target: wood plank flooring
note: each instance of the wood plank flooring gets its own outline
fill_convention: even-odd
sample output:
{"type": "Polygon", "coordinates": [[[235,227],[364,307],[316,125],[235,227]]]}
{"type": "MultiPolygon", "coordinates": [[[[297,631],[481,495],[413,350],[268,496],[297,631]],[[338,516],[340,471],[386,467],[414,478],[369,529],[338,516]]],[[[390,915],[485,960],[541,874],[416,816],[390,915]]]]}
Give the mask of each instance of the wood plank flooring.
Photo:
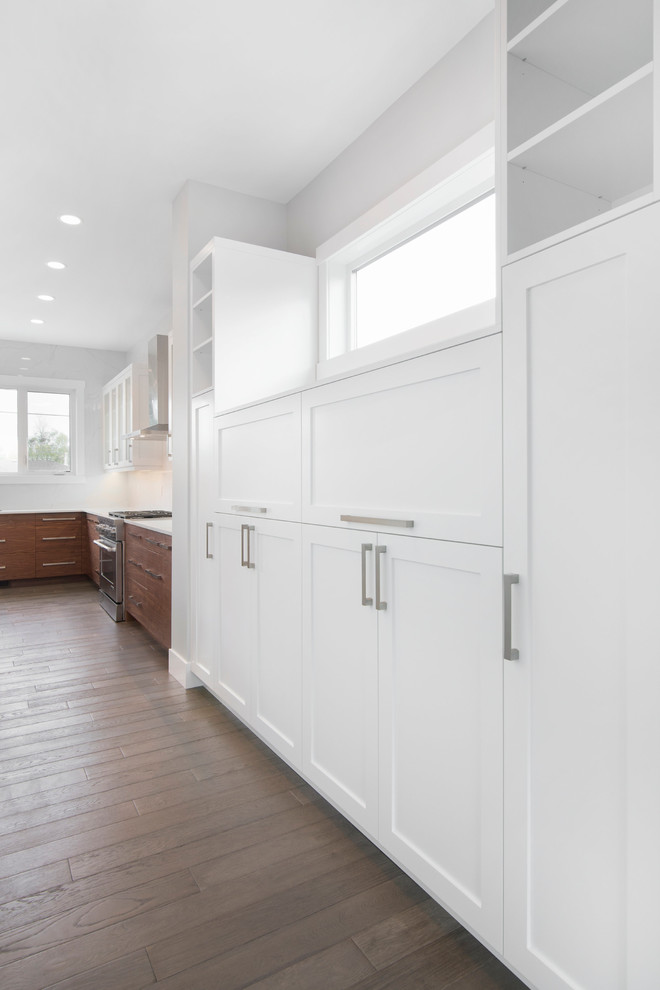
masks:
{"type": "Polygon", "coordinates": [[[114,624],[98,605],[96,589],[89,583],[0,589],[0,986],[5,990],[138,990],[156,985],[164,990],[432,990],[524,990],[523,985],[448,915],[202,689],[187,692],[168,675],[166,654],[136,622],[114,624]]]}

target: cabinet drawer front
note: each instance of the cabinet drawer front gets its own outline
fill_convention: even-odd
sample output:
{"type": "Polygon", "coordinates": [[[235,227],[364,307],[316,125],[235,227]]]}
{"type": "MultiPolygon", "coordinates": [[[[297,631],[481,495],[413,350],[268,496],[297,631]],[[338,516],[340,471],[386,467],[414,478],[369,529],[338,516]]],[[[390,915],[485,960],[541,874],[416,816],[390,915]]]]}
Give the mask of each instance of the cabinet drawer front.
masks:
{"type": "Polygon", "coordinates": [[[496,335],[314,389],[303,395],[303,521],[334,525],[367,525],[420,536],[501,546],[501,335],[496,335]],[[340,518],[344,515],[358,517],[348,523],[340,518]]]}
{"type": "Polygon", "coordinates": [[[71,552],[67,549],[54,554],[50,553],[44,554],[38,551],[35,557],[35,573],[37,577],[55,577],[70,574],[82,574],[82,556],[80,546],[75,552],[71,552]]]}
{"type": "Polygon", "coordinates": [[[154,594],[159,594],[159,590],[169,589],[171,585],[171,570],[169,566],[164,566],[166,562],[158,556],[140,548],[138,553],[132,552],[127,548],[125,560],[126,579],[130,577],[142,584],[145,588],[154,589],[154,594]]]}
{"type": "Polygon", "coordinates": [[[171,559],[172,538],[170,534],[163,534],[155,531],[133,527],[126,527],[126,534],[125,539],[127,551],[130,548],[132,552],[139,553],[139,548],[143,548],[161,556],[165,559],[171,559]]]}
{"type": "Polygon", "coordinates": [[[35,544],[34,532],[28,533],[24,531],[13,532],[6,530],[0,533],[0,558],[6,554],[34,554],[35,544]]]}
{"type": "Polygon", "coordinates": [[[71,559],[75,556],[82,559],[82,542],[80,536],[71,536],[59,537],[43,541],[37,538],[36,547],[36,556],[46,561],[71,559]]]}
{"type": "Polygon", "coordinates": [[[35,515],[35,521],[37,532],[41,530],[46,530],[50,531],[54,526],[62,525],[68,522],[74,528],[82,522],[82,513],[70,511],[72,512],[64,512],[40,513],[35,515]]]}
{"type": "Polygon", "coordinates": [[[259,517],[300,521],[300,488],[301,466],[300,431],[300,395],[293,395],[241,411],[216,418],[217,488],[216,511],[253,514],[259,517]]]}
{"type": "Polygon", "coordinates": [[[54,542],[58,541],[62,542],[69,541],[76,539],[80,540],[82,535],[82,526],[80,521],[74,521],[62,520],[60,521],[41,524],[37,523],[35,534],[36,543],[37,547],[48,542],[54,542]]]}
{"type": "Polygon", "coordinates": [[[34,550],[29,553],[22,552],[18,553],[6,553],[0,552],[0,581],[14,580],[32,578],[35,576],[35,561],[34,550]]]}

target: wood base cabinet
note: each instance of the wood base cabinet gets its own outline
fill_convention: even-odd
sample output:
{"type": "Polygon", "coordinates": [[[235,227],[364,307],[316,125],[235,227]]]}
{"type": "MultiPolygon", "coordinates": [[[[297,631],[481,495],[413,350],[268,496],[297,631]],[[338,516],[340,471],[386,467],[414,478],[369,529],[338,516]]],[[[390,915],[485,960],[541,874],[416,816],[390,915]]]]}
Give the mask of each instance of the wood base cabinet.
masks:
{"type": "Polygon", "coordinates": [[[300,766],[301,734],[301,575],[300,524],[218,514],[213,536],[218,565],[219,595],[219,628],[214,691],[223,702],[252,728],[293,766],[300,766]]]}
{"type": "Polygon", "coordinates": [[[171,644],[171,536],[132,525],[125,526],[125,601],[127,613],[140,622],[159,643],[168,649],[171,644]]]}
{"type": "Polygon", "coordinates": [[[0,514],[0,581],[35,578],[35,514],[0,514]]]}
{"type": "Polygon", "coordinates": [[[505,910],[504,957],[535,987],[545,990],[649,990],[660,985],[660,842],[660,567],[660,332],[660,206],[654,205],[504,268],[505,570],[520,575],[513,589],[513,643],[519,658],[505,665],[505,910]]]}
{"type": "Polygon", "coordinates": [[[501,760],[501,550],[494,548],[396,536],[388,533],[348,532],[327,527],[303,526],[304,591],[304,737],[303,770],[312,783],[399,862],[411,874],[495,949],[501,948],[501,760]]]}

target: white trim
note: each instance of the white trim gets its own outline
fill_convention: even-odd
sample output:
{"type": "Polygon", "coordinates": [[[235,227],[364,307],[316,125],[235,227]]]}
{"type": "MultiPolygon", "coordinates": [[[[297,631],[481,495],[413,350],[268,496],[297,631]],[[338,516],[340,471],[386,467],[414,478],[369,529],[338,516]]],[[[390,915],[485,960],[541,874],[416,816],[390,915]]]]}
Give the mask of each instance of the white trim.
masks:
{"type": "MultiPolygon", "coordinates": [[[[354,269],[442,220],[494,188],[494,125],[488,125],[432,166],[319,247],[316,254],[319,271],[319,359],[317,378],[326,376],[329,362],[345,359],[349,368],[358,367],[371,358],[364,356],[365,348],[354,349],[354,325],[351,287],[354,269]]],[[[432,343],[432,323],[388,338],[399,343],[399,349],[385,348],[388,356],[415,348],[432,343]],[[405,334],[413,334],[409,344],[405,334]]],[[[474,331],[484,328],[482,324],[469,327],[474,331]]]]}
{"type": "Polygon", "coordinates": [[[176,651],[170,649],[168,653],[168,666],[169,674],[172,676],[186,689],[204,686],[202,681],[193,674],[192,670],[191,663],[182,658],[176,651]]]}

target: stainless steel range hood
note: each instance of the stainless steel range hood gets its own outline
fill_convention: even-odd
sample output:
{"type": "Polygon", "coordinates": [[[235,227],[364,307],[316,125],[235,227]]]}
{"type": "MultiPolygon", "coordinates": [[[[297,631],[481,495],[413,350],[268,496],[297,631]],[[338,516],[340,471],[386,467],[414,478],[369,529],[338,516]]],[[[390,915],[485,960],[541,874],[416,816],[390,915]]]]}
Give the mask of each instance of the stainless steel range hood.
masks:
{"type": "Polygon", "coordinates": [[[168,372],[169,348],[167,335],[159,334],[150,339],[147,346],[147,386],[148,390],[147,403],[147,422],[142,424],[140,429],[125,435],[129,437],[141,437],[153,439],[164,438],[169,434],[168,409],[168,372]]]}

